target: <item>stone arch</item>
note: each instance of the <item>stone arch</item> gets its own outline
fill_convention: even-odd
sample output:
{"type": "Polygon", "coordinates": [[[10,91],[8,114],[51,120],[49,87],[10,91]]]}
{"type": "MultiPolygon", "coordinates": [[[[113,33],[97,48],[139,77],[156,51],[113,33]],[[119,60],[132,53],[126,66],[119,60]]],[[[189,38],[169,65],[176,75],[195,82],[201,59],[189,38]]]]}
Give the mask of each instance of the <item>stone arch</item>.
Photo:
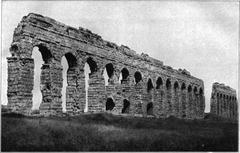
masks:
{"type": "Polygon", "coordinates": [[[219,114],[221,115],[223,111],[222,110],[223,106],[222,99],[223,96],[222,93],[219,93],[219,97],[218,101],[219,105],[219,114]]]}
{"type": "Polygon", "coordinates": [[[163,108],[164,108],[163,104],[164,96],[163,79],[159,76],[156,80],[156,89],[155,96],[154,100],[156,108],[154,108],[158,111],[156,111],[157,115],[162,117],[164,113],[163,108]]]}
{"type": "MultiPolygon", "coordinates": [[[[85,89],[85,103],[81,102],[83,103],[82,105],[84,108],[84,112],[88,112],[89,110],[89,98],[91,102],[92,100],[92,96],[88,96],[90,95],[89,92],[89,86],[91,89],[92,85],[93,84],[89,85],[90,80],[96,76],[93,75],[95,75],[98,69],[98,66],[95,60],[90,56],[86,56],[88,57],[84,58],[84,62],[85,62],[83,70],[84,72],[84,76],[81,76],[81,78],[82,82],[84,78],[85,86],[81,85],[83,86],[80,87],[85,89]]],[[[90,104],[91,106],[91,103],[90,104]]]]}
{"type": "Polygon", "coordinates": [[[105,107],[106,105],[106,111],[109,111],[107,110],[112,111],[114,109],[115,105],[115,104],[112,98],[107,98],[106,103],[105,107]]]}
{"type": "Polygon", "coordinates": [[[223,94],[223,106],[224,116],[226,112],[226,96],[227,95],[223,94]]]}
{"type": "Polygon", "coordinates": [[[175,81],[174,86],[174,90],[178,90],[179,89],[179,85],[177,81],[175,81]]]}
{"type": "Polygon", "coordinates": [[[193,89],[194,94],[197,94],[198,92],[197,88],[198,87],[194,86],[194,91],[193,89]]]}
{"type": "Polygon", "coordinates": [[[188,87],[188,91],[189,93],[192,92],[192,86],[190,84],[188,87]]]}
{"type": "Polygon", "coordinates": [[[33,47],[38,47],[40,52],[42,56],[42,58],[45,64],[49,64],[51,61],[53,57],[53,56],[50,50],[43,44],[40,44],[33,47]]]}
{"type": "Polygon", "coordinates": [[[172,112],[174,112],[174,116],[179,116],[179,94],[180,96],[179,92],[180,93],[179,89],[179,85],[178,81],[175,81],[173,86],[174,90],[174,95],[173,100],[174,98],[174,105],[173,103],[174,107],[174,111],[172,112]]]}
{"type": "Polygon", "coordinates": [[[128,69],[124,67],[121,71],[122,78],[121,83],[121,84],[128,81],[129,73],[128,69]]]}
{"type": "Polygon", "coordinates": [[[123,103],[122,113],[124,113],[128,114],[130,110],[130,103],[126,98],[125,100],[124,98],[123,103]]]}
{"type": "Polygon", "coordinates": [[[77,62],[78,64],[76,57],[71,53],[69,52],[64,55],[66,58],[68,62],[70,70],[72,68],[74,68],[78,65],[77,62]]]}
{"type": "Polygon", "coordinates": [[[93,73],[97,72],[98,68],[97,63],[95,61],[92,57],[88,57],[86,61],[86,62],[89,66],[91,73],[88,75],[95,74],[93,73]]]}
{"type": "Polygon", "coordinates": [[[198,91],[196,86],[194,86],[193,89],[193,117],[196,118],[194,117],[199,117],[199,113],[197,112],[199,112],[198,105],[198,91]]]}
{"type": "Polygon", "coordinates": [[[153,112],[153,103],[151,102],[147,104],[147,109],[146,107],[147,111],[147,115],[154,115],[153,112]]]}
{"type": "Polygon", "coordinates": [[[156,89],[161,89],[159,88],[163,85],[163,81],[161,77],[158,77],[157,81],[156,82],[156,89]]]}
{"type": "Polygon", "coordinates": [[[193,101],[192,90],[192,86],[193,85],[189,84],[187,89],[188,93],[188,104],[187,102],[188,106],[188,110],[187,108],[188,113],[188,117],[191,118],[192,118],[193,110],[193,101]]]}
{"type": "Polygon", "coordinates": [[[62,97],[62,105],[63,111],[72,112],[74,112],[80,109],[80,106],[77,99],[77,85],[78,67],[78,61],[75,56],[70,51],[62,56],[62,57],[61,63],[62,65],[65,59],[67,62],[68,67],[66,67],[63,65],[63,69],[62,73],[63,78],[62,97]]]}
{"type": "Polygon", "coordinates": [[[114,70],[115,72],[114,67],[112,63],[109,63],[105,65],[105,70],[104,70],[106,75],[104,75],[105,82],[105,86],[108,86],[109,84],[113,85],[114,83],[114,70]]]}
{"type": "Polygon", "coordinates": [[[112,78],[114,74],[114,68],[112,63],[108,63],[107,65],[106,63],[106,70],[109,78],[112,78]]]}
{"type": "Polygon", "coordinates": [[[172,92],[171,89],[172,89],[171,85],[172,87],[171,82],[169,77],[166,81],[166,102],[167,108],[166,109],[167,111],[166,112],[167,116],[172,115],[172,109],[173,111],[172,106],[173,108],[172,103],[172,92]]]}
{"type": "MultiPolygon", "coordinates": [[[[37,104],[40,110],[42,110],[42,106],[45,105],[46,105],[50,106],[51,104],[47,98],[49,96],[48,91],[52,91],[51,80],[46,78],[50,77],[49,73],[51,70],[50,66],[53,58],[53,56],[51,52],[45,45],[41,44],[38,45],[35,45],[32,50],[31,55],[32,57],[36,52],[40,52],[41,56],[42,57],[37,57],[37,58],[32,60],[34,60],[34,76],[33,88],[32,92],[34,92],[33,95],[32,100],[34,105],[36,105],[34,103],[39,103],[37,104]],[[39,61],[42,61],[40,65],[39,61]],[[39,77],[36,76],[39,75],[39,77]],[[41,85],[41,90],[40,88],[41,85]],[[40,85],[39,83],[40,81],[40,85]],[[40,104],[40,108],[39,106],[40,104]]],[[[11,49],[19,49],[13,46],[12,45],[13,48],[11,49]]]]}
{"type": "Polygon", "coordinates": [[[186,92],[186,84],[183,82],[181,86],[181,110],[183,110],[179,113],[181,113],[181,117],[184,118],[186,117],[186,99],[187,101],[186,92]]]}
{"type": "Polygon", "coordinates": [[[151,78],[149,78],[147,84],[147,91],[148,93],[151,92],[154,87],[152,82],[151,78]]]}
{"type": "Polygon", "coordinates": [[[166,89],[169,90],[171,89],[171,82],[169,78],[166,80],[166,89]]]}
{"type": "Polygon", "coordinates": [[[142,81],[142,74],[138,71],[136,71],[134,75],[135,81],[136,85],[137,84],[141,81],[142,81]]]}
{"type": "Polygon", "coordinates": [[[186,88],[186,87],[185,83],[182,83],[181,90],[185,90],[186,88]]]}

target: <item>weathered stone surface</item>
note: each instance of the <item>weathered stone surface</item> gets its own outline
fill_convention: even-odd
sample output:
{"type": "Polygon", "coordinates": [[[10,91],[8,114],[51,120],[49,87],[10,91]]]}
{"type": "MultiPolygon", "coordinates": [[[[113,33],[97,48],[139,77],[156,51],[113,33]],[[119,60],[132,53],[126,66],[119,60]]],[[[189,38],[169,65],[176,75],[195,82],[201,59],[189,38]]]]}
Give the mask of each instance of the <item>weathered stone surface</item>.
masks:
{"type": "Polygon", "coordinates": [[[183,69],[176,70],[169,66],[164,65],[163,62],[153,58],[143,53],[140,55],[128,47],[123,45],[119,46],[111,42],[105,41],[98,35],[86,29],[82,28],[77,29],[58,22],[53,19],[36,14],[31,13],[23,18],[15,30],[12,44],[10,50],[12,57],[8,57],[8,106],[14,111],[26,114],[31,113],[32,101],[32,93],[34,76],[33,72],[34,68],[34,60],[31,58],[33,47],[37,46],[42,55],[44,63],[42,66],[41,79],[42,102],[40,106],[40,113],[45,115],[62,113],[62,97],[61,92],[63,84],[61,60],[64,55],[68,61],[69,67],[67,74],[66,101],[66,113],[73,115],[83,113],[87,97],[88,103],[88,112],[95,112],[110,111],[116,113],[127,113],[131,115],[136,115],[162,117],[175,116],[181,118],[202,118],[204,113],[205,104],[204,99],[204,86],[202,80],[192,76],[187,70],[183,69]],[[85,81],[84,66],[87,62],[91,71],[88,82],[88,90],[85,89],[85,81]],[[105,84],[103,74],[105,67],[109,77],[107,87],[105,84]],[[123,80],[119,80],[121,74],[123,80]]]}
{"type": "Polygon", "coordinates": [[[211,102],[211,113],[218,115],[222,117],[227,118],[231,120],[236,121],[238,118],[238,105],[236,95],[236,90],[235,90],[230,87],[223,84],[218,84],[220,83],[215,82],[212,87],[211,102]]]}

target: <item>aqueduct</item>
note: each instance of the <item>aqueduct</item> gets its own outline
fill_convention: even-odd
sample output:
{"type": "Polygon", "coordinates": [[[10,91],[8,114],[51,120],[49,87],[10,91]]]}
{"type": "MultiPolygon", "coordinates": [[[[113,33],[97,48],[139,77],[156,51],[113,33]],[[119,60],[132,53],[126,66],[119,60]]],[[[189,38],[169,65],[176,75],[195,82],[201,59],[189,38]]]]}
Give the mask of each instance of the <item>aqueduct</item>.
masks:
{"type": "Polygon", "coordinates": [[[123,45],[119,46],[113,43],[104,40],[98,35],[86,29],[81,28],[77,29],[66,25],[44,16],[30,13],[28,16],[24,16],[14,31],[13,41],[10,48],[12,56],[7,58],[8,62],[8,105],[11,110],[17,112],[27,114],[31,113],[32,103],[32,95],[34,75],[34,61],[32,57],[33,48],[37,46],[41,53],[44,63],[41,68],[41,85],[42,101],[39,109],[41,114],[50,115],[62,114],[62,90],[63,84],[61,59],[65,56],[68,62],[66,96],[66,113],[73,115],[83,113],[87,98],[89,112],[100,112],[109,111],[117,113],[124,113],[132,115],[152,115],[158,117],[166,117],[171,115],[181,118],[202,118],[204,114],[205,103],[204,100],[204,85],[202,80],[192,76],[188,71],[180,69],[176,70],[145,54],[140,55],[126,46],[123,45]],[[89,63],[90,71],[87,91],[85,88],[85,82],[84,67],[85,63],[89,63]],[[108,76],[108,83],[106,86],[103,74],[105,68],[108,76]]]}
{"type": "Polygon", "coordinates": [[[231,120],[237,120],[238,116],[238,105],[236,95],[236,90],[235,90],[228,86],[215,82],[212,86],[211,105],[211,113],[222,117],[227,118],[231,120]]]}

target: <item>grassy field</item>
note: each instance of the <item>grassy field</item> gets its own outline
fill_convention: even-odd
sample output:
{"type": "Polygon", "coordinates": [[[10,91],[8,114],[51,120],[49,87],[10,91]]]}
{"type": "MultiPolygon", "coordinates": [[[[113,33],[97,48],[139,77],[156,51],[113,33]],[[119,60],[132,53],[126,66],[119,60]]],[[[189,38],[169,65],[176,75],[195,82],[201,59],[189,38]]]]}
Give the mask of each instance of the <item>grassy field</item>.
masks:
{"type": "Polygon", "coordinates": [[[202,120],[194,120],[190,121],[182,120],[171,117],[166,119],[140,118],[117,116],[104,113],[102,114],[91,114],[72,117],[65,117],[61,118],[55,117],[50,117],[46,118],[40,117],[26,117],[14,114],[8,114],[2,115],[2,134],[1,143],[2,151],[238,151],[238,126],[237,124],[220,121],[213,121],[212,119],[202,120]]]}

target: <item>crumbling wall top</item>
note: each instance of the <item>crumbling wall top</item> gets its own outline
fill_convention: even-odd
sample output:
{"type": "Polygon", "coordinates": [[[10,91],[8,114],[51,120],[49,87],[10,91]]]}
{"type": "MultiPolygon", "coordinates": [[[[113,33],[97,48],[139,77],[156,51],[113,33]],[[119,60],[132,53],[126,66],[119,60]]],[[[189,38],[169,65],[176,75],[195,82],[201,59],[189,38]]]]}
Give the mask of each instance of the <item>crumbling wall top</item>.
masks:
{"type": "Polygon", "coordinates": [[[216,83],[213,83],[212,89],[214,90],[212,91],[218,92],[227,93],[231,94],[236,95],[236,90],[222,83],[214,82],[216,83]]]}

